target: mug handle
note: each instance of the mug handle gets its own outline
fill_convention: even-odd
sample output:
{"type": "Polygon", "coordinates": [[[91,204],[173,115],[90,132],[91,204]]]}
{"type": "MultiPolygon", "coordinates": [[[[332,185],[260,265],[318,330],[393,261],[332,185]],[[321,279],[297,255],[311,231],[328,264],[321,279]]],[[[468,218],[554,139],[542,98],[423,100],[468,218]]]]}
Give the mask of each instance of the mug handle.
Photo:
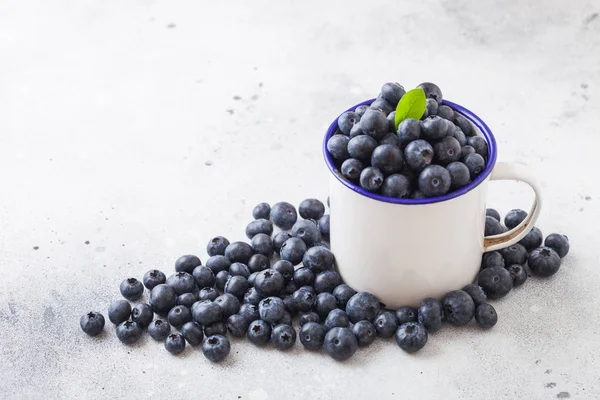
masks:
{"type": "Polygon", "coordinates": [[[512,229],[499,235],[487,236],[484,239],[484,252],[495,251],[510,246],[518,242],[531,231],[540,213],[542,204],[541,186],[528,167],[523,164],[498,162],[493,169],[491,176],[491,180],[512,180],[525,182],[534,190],[534,202],[526,218],[518,225],[512,229]]]}

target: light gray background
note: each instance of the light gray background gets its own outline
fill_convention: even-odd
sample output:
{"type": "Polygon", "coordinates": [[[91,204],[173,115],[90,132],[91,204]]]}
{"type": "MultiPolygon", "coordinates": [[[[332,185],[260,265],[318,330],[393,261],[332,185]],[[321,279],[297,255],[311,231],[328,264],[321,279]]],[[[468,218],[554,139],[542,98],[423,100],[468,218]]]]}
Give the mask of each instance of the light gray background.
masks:
{"type": "MultiPolygon", "coordinates": [[[[419,1],[196,1],[2,0],[0,8],[0,398],[201,398],[261,400],[287,398],[551,399],[556,398],[591,399],[600,397],[600,350],[598,240],[598,131],[600,98],[600,3],[590,0],[419,1]],[[108,302],[118,297],[118,282],[156,267],[170,272],[178,255],[203,252],[206,241],[217,234],[241,240],[255,202],[327,197],[328,176],[319,150],[325,127],[344,108],[377,94],[381,85],[391,79],[411,88],[425,79],[439,83],[447,98],[471,108],[489,124],[499,141],[499,160],[525,162],[537,169],[545,190],[545,203],[539,225],[545,233],[557,231],[569,234],[573,248],[556,277],[547,280],[533,279],[501,301],[494,302],[501,320],[490,333],[474,327],[443,329],[418,355],[406,355],[391,341],[379,341],[344,364],[298,348],[286,354],[234,340],[231,355],[223,365],[211,365],[196,348],[174,358],[161,345],[146,338],[133,347],[119,344],[110,325],[101,338],[87,338],[78,327],[79,316],[90,309],[105,313],[108,302]]],[[[489,203],[503,211],[528,205],[528,192],[517,184],[493,184],[489,203]]]]}

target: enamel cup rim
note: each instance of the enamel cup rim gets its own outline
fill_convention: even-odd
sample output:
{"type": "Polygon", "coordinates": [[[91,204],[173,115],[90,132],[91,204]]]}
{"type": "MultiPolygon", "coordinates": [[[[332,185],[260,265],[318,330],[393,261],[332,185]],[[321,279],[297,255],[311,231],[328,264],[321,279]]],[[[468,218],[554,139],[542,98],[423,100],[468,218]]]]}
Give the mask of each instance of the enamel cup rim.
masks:
{"type": "MultiPolygon", "coordinates": [[[[491,130],[484,121],[475,114],[466,108],[457,104],[447,100],[443,100],[441,105],[446,105],[466,118],[478,128],[482,134],[488,145],[488,160],[485,168],[473,181],[457,190],[453,191],[441,196],[419,199],[414,199],[392,198],[370,192],[355,184],[341,177],[339,172],[334,162],[327,149],[327,142],[329,138],[335,134],[338,128],[337,121],[339,117],[334,120],[329,127],[325,135],[323,142],[323,155],[328,168],[340,183],[357,193],[374,200],[379,201],[396,204],[415,205],[423,205],[446,201],[459,197],[474,189],[484,182],[491,173],[495,165],[497,157],[497,147],[496,142],[491,130]]],[[[363,105],[369,105],[376,99],[372,99],[361,102],[343,112],[353,111],[357,107],[363,105]]]]}

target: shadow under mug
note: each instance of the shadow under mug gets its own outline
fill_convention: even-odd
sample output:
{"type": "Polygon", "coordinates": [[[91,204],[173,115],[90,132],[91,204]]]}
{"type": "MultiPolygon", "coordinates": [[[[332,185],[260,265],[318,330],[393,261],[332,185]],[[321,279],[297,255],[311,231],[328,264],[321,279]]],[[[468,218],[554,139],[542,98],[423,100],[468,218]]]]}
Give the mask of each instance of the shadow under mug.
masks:
{"type": "MultiPolygon", "coordinates": [[[[485,170],[466,186],[442,196],[422,199],[396,199],[369,192],[343,178],[326,148],[327,140],[337,132],[337,118],[328,128],[323,144],[323,154],[330,173],[330,246],[335,255],[338,270],[345,283],[358,291],[372,292],[387,308],[394,309],[404,306],[417,306],[422,299],[429,297],[440,298],[450,291],[459,289],[474,281],[479,271],[483,253],[511,246],[519,241],[533,228],[541,209],[541,187],[529,169],[521,164],[496,162],[497,154],[496,141],[489,127],[470,110],[444,99],[443,103],[469,120],[477,134],[485,138],[488,145],[488,160],[485,170]],[[487,189],[490,180],[512,180],[525,182],[534,190],[535,198],[527,218],[513,229],[495,236],[484,237],[487,189]]],[[[360,103],[346,111],[353,111],[357,106],[370,104],[373,99],[360,103]]]]}

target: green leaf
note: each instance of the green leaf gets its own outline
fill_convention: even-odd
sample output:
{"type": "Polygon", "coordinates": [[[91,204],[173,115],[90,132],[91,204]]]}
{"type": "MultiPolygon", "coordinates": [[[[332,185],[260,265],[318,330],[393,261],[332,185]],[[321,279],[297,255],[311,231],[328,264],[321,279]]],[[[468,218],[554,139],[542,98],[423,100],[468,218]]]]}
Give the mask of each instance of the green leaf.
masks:
{"type": "Polygon", "coordinates": [[[420,87],[407,92],[400,100],[397,106],[395,116],[395,128],[397,130],[400,123],[407,118],[411,118],[418,120],[422,117],[426,109],[426,97],[424,92],[420,87]]]}

